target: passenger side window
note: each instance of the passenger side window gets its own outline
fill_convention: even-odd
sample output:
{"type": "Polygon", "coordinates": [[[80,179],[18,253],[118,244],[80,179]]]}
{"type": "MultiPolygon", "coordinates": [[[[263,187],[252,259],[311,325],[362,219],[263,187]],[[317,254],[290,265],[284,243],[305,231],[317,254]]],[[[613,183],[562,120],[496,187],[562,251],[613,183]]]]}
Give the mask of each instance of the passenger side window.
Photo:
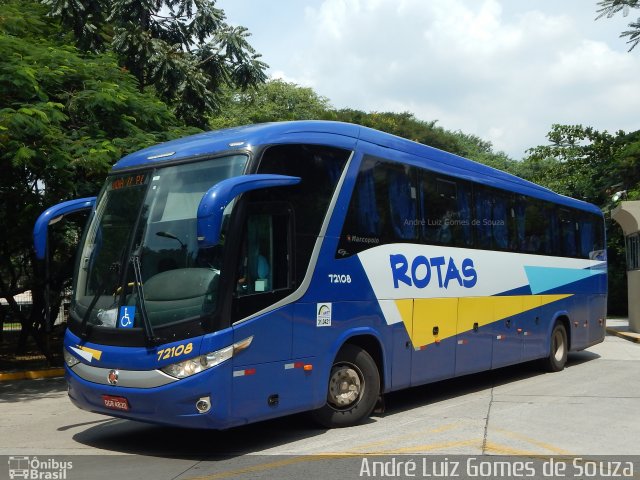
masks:
{"type": "Polygon", "coordinates": [[[336,257],[341,258],[358,253],[369,248],[388,243],[415,242],[419,237],[419,220],[417,216],[417,196],[415,168],[381,160],[373,157],[364,157],[352,195],[342,232],[336,257]]]}
{"type": "Polygon", "coordinates": [[[473,240],[471,226],[471,189],[468,183],[426,171],[422,175],[420,195],[423,217],[421,221],[424,236],[427,243],[450,246],[471,247],[473,240]]]}
{"type": "Polygon", "coordinates": [[[496,189],[480,186],[476,186],[474,199],[475,207],[475,214],[474,223],[476,235],[476,247],[484,249],[505,250],[511,250],[515,249],[514,242],[513,222],[514,212],[512,204],[511,196],[496,189]]]}
{"type": "Polygon", "coordinates": [[[582,214],[580,221],[580,253],[582,258],[588,258],[594,260],[604,260],[606,257],[601,219],[595,215],[591,214],[582,214]]]}
{"type": "Polygon", "coordinates": [[[573,257],[577,256],[577,251],[576,244],[578,224],[575,219],[573,212],[565,209],[560,209],[559,213],[560,229],[560,237],[562,248],[562,254],[566,256],[573,257]]]}
{"type": "Polygon", "coordinates": [[[517,252],[526,253],[539,254],[545,251],[546,230],[545,227],[544,207],[542,203],[527,197],[522,196],[517,199],[515,207],[516,215],[517,247],[517,252]]]}
{"type": "Polygon", "coordinates": [[[343,258],[382,244],[420,242],[426,244],[543,255],[606,259],[602,218],[597,215],[559,206],[553,203],[433,171],[366,156],[362,162],[351,199],[335,258],[343,258]]]}

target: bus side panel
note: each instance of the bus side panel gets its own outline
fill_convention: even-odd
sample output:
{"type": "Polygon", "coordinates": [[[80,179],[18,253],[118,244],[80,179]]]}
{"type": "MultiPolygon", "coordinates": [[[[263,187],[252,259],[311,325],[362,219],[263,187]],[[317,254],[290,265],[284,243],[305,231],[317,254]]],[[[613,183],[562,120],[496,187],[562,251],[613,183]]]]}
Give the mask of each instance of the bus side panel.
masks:
{"type": "Polygon", "coordinates": [[[606,319],[607,295],[598,294],[589,296],[589,327],[588,331],[589,337],[589,346],[603,341],[606,333],[606,319]]]}
{"type": "Polygon", "coordinates": [[[414,351],[412,360],[411,377],[411,385],[417,385],[453,377],[455,370],[456,338],[458,298],[433,298],[431,299],[414,299],[412,334],[414,351]]]}
{"type": "Polygon", "coordinates": [[[492,327],[488,324],[492,323],[493,315],[492,309],[487,308],[487,304],[482,298],[472,297],[464,297],[459,299],[458,306],[457,335],[455,371],[456,376],[491,369],[491,363],[493,342],[492,327]]]}
{"type": "MultiPolygon", "coordinates": [[[[411,340],[404,322],[399,322],[389,326],[392,328],[393,336],[392,350],[388,353],[391,360],[391,390],[396,390],[410,386],[411,382],[412,361],[413,349],[411,340]]],[[[405,307],[410,310],[409,315],[412,316],[413,300],[403,300],[405,307]]],[[[380,303],[397,303],[393,300],[381,300],[380,303]]]]}
{"type": "MultiPolygon", "coordinates": [[[[381,379],[384,383],[382,388],[386,391],[391,388],[391,364],[388,360],[391,354],[391,347],[394,336],[393,329],[387,326],[383,319],[377,302],[370,301],[358,302],[350,301],[344,302],[330,302],[300,303],[295,304],[295,319],[293,327],[293,359],[309,356],[315,358],[313,369],[313,376],[315,384],[312,394],[314,408],[323,405],[326,400],[326,390],[333,361],[344,343],[355,336],[365,335],[374,337],[380,346],[382,366],[381,379]],[[330,306],[330,321],[327,314],[319,311],[324,304],[330,306]]],[[[409,364],[395,366],[409,370],[409,364]]]]}
{"type": "Polygon", "coordinates": [[[522,331],[524,347],[522,360],[527,361],[542,358],[548,354],[547,350],[549,345],[548,334],[548,325],[553,319],[558,308],[557,302],[540,306],[526,313],[522,323],[522,331]]]}
{"type": "Polygon", "coordinates": [[[313,407],[317,381],[317,372],[305,370],[303,366],[308,365],[315,367],[315,358],[301,358],[294,361],[284,361],[234,366],[232,382],[231,407],[233,423],[238,424],[248,423],[308,410],[313,407]]]}
{"type": "Polygon", "coordinates": [[[313,359],[305,358],[293,362],[291,354],[294,306],[289,305],[233,326],[235,343],[253,336],[251,346],[233,356],[232,396],[232,414],[235,422],[244,423],[273,417],[306,409],[311,401],[313,379],[305,374],[304,365],[313,363],[313,359]],[[292,368],[297,361],[297,368],[292,368]]]}
{"type": "Polygon", "coordinates": [[[524,314],[511,315],[507,313],[512,311],[513,309],[521,311],[523,306],[514,306],[514,303],[522,303],[522,296],[514,296],[509,304],[497,303],[494,306],[494,318],[500,319],[492,324],[493,341],[492,360],[492,368],[497,368],[517,363],[522,361],[523,349],[523,342],[524,314]]]}
{"type": "Polygon", "coordinates": [[[292,333],[293,305],[288,305],[256,317],[250,320],[234,325],[234,342],[239,342],[253,336],[251,344],[248,348],[238,353],[233,360],[235,366],[240,366],[248,364],[266,363],[276,361],[287,360],[291,358],[292,333]]]}
{"type": "Polygon", "coordinates": [[[578,294],[566,300],[571,305],[567,309],[569,312],[569,318],[571,326],[570,337],[571,335],[570,346],[570,350],[580,350],[587,347],[589,335],[588,336],[589,317],[590,315],[588,301],[588,295],[584,294],[578,294]]]}

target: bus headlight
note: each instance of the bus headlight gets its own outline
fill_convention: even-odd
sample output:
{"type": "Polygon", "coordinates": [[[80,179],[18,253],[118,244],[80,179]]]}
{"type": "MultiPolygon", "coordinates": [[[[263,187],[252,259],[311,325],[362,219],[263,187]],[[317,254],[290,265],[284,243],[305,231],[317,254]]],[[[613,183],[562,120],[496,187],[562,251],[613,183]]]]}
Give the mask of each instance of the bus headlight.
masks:
{"type": "Polygon", "coordinates": [[[249,347],[253,339],[253,335],[241,341],[229,346],[213,352],[208,353],[204,355],[163,367],[161,371],[169,375],[180,379],[188,377],[214,367],[222,363],[231,358],[236,354],[249,347]]]}
{"type": "Polygon", "coordinates": [[[63,348],[63,357],[65,362],[69,368],[71,368],[77,364],[81,362],[65,348],[63,348]]]}

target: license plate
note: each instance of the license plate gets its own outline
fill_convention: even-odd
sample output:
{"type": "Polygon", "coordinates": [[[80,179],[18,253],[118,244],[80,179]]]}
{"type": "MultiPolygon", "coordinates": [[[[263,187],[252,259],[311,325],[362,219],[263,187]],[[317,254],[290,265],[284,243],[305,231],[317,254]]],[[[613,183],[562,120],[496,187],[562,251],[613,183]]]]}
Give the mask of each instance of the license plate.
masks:
{"type": "Polygon", "coordinates": [[[127,399],[123,397],[107,395],[102,395],[103,402],[105,407],[111,409],[115,410],[128,411],[130,407],[127,399]]]}

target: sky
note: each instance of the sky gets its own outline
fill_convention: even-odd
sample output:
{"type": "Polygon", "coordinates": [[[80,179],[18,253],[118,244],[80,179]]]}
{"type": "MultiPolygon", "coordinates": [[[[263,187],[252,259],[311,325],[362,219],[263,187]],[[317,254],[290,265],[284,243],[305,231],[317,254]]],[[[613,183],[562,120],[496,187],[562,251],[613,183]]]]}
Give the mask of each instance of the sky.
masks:
{"type": "Polygon", "coordinates": [[[318,94],[328,98],[332,106],[370,111],[410,112],[424,121],[437,120],[440,127],[479,136],[514,159],[522,159],[529,148],[549,143],[546,137],[553,123],[580,124],[611,132],[640,130],[640,47],[629,53],[626,41],[618,36],[640,13],[632,10],[627,18],[620,15],[595,21],[597,0],[219,0],[215,5],[225,11],[228,23],[246,26],[251,33],[250,43],[270,66],[267,75],[312,88],[318,94]]]}

